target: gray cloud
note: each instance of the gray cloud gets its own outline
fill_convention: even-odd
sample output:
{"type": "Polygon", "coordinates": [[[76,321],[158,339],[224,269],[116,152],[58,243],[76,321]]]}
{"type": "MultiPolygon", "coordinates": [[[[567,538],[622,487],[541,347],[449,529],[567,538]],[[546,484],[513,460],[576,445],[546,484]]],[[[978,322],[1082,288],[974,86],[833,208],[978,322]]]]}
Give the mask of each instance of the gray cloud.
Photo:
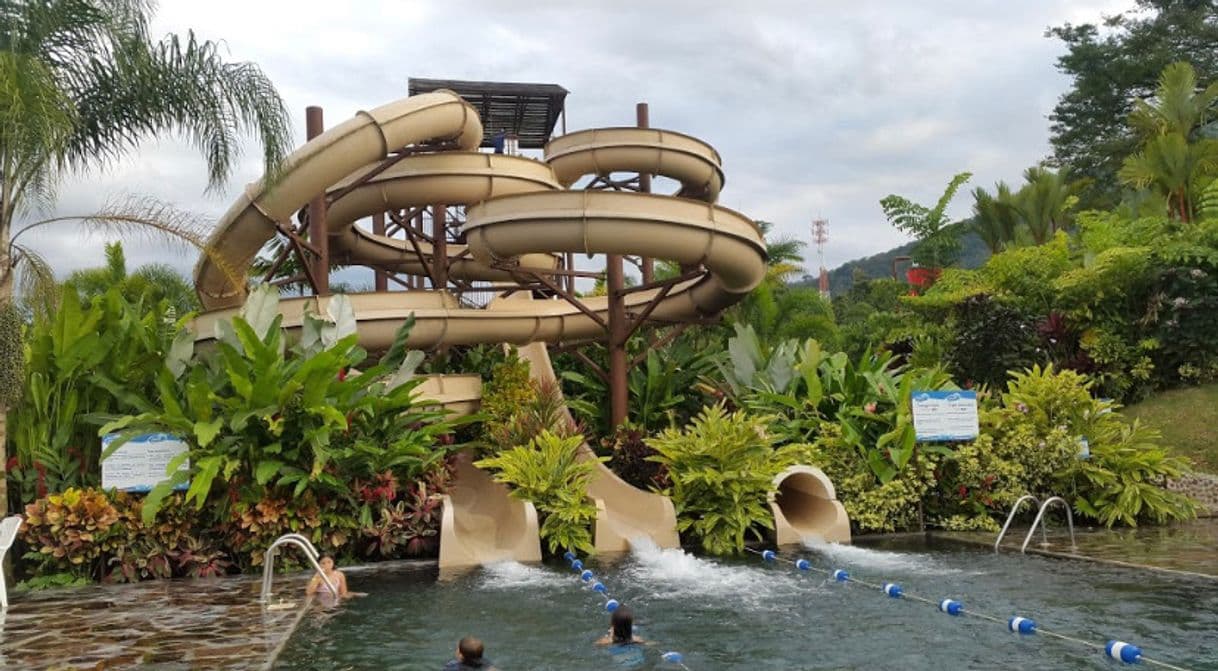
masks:
{"type": "MultiPolygon", "coordinates": [[[[808,221],[820,215],[831,220],[828,266],[885,249],[906,240],[885,223],[877,201],[892,192],[920,200],[933,200],[954,172],[974,171],[974,185],[1017,179],[1022,169],[1047,155],[1048,113],[1068,84],[1053,68],[1061,45],[1042,36],[1047,25],[1095,20],[1133,5],[1131,0],[947,0],[921,5],[897,2],[656,2],[626,7],[563,2],[367,1],[344,7],[309,0],[291,4],[220,0],[210,3],[166,2],[154,26],[159,32],[194,30],[205,38],[224,40],[234,59],[257,61],[276,82],[294,114],[297,138],[303,138],[303,107],[322,104],[330,125],[405,93],[408,76],[559,83],[568,89],[569,129],[632,123],[634,102],[649,101],[653,125],[690,133],[713,143],[722,153],[729,184],[721,202],[753,217],[775,222],[780,233],[808,239],[808,221]]],[[[104,173],[70,181],[61,189],[60,212],[85,212],[119,192],[150,194],[214,219],[244,184],[258,177],[257,151],[252,148],[235,177],[220,194],[206,195],[203,161],[173,138],[164,138],[104,173]]],[[[99,263],[101,242],[63,228],[29,235],[62,271],[99,263]]],[[[186,271],[194,258],[141,243],[130,243],[131,262],[168,261],[186,271]]],[[[951,209],[954,216],[966,216],[970,199],[961,196],[951,209]]]]}

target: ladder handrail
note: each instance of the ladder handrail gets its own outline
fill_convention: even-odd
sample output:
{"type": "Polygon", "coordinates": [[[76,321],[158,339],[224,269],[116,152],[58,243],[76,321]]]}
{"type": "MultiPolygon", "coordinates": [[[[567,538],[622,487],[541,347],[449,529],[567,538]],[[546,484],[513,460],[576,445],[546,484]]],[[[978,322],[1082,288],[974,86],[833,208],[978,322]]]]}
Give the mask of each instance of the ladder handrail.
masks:
{"type": "Polygon", "coordinates": [[[318,561],[319,553],[310,541],[302,535],[297,533],[289,533],[278,538],[266,551],[264,555],[264,569],[260,599],[264,604],[270,596],[274,570],[274,559],[280,546],[289,544],[301,549],[317,574],[330,590],[330,594],[338,594],[337,588],[325,574],[318,561]]]}
{"type": "MultiPolygon", "coordinates": [[[[1071,539],[1071,549],[1077,549],[1072,518],[1072,511],[1068,503],[1062,498],[1058,496],[1054,496],[1049,498],[1041,505],[1038,513],[1021,548],[1021,552],[1025,552],[1032,536],[1036,528],[1041,522],[1045,512],[1053,502],[1060,502],[1065,509],[1067,516],[1068,525],[1071,539]]],[[[1044,527],[1042,527],[1042,533],[1044,533],[1044,527]]]]}
{"type": "MultiPolygon", "coordinates": [[[[1000,543],[1005,535],[1020,507],[1025,501],[1030,500],[1039,508],[1041,504],[1040,500],[1035,496],[1030,494],[1025,494],[1018,499],[1013,506],[995,542],[994,547],[996,553],[999,549],[1000,543]]],[[[1043,537],[1047,543],[1047,535],[1042,527],[1043,537]]]]}

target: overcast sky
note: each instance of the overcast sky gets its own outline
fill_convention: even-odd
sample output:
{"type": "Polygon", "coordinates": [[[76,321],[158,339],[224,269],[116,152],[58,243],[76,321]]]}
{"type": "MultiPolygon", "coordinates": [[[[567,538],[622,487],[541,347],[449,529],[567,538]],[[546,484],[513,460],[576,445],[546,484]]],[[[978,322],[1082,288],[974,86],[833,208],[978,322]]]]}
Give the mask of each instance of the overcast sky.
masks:
{"type": "MultiPolygon", "coordinates": [[[[754,218],[773,221],[781,233],[809,240],[809,221],[820,215],[831,221],[826,266],[885,250],[907,239],[885,222],[877,201],[892,192],[923,202],[935,199],[954,172],[973,171],[973,185],[991,186],[997,179],[1018,180],[1021,170],[1048,154],[1048,114],[1068,83],[1053,67],[1061,44],[1042,35],[1049,25],[1094,21],[1132,6],[1132,0],[942,0],[938,1],[692,2],[585,3],[530,0],[511,2],[396,0],[343,3],[172,0],[163,3],[153,27],[156,33],[195,31],[203,38],[224,41],[233,59],[256,61],[277,85],[292,112],[298,141],[304,141],[304,106],[323,105],[328,126],[405,94],[409,76],[552,83],[568,88],[568,129],[633,123],[635,102],[650,102],[652,126],[690,133],[712,143],[722,154],[728,183],[720,202],[754,218]]],[[[118,194],[150,194],[214,220],[244,184],[260,175],[256,150],[221,193],[207,194],[203,159],[171,137],[148,142],[144,150],[103,174],[63,185],[59,209],[63,213],[86,212],[118,194]]],[[[27,236],[62,272],[100,263],[102,240],[64,228],[27,236]]],[[[186,272],[194,256],[134,242],[127,244],[130,264],[166,260],[186,272]]],[[[950,210],[957,217],[967,216],[972,200],[964,193],[950,210]]]]}

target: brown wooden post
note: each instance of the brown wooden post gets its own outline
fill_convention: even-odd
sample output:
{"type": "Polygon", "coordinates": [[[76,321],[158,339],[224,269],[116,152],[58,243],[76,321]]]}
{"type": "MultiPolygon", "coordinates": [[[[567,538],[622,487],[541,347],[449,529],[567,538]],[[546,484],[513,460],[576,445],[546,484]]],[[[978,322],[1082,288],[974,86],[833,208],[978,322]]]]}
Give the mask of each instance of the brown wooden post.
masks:
{"type": "MultiPolygon", "coordinates": [[[[309,228],[309,240],[319,253],[314,261],[315,291],[317,295],[329,295],[329,273],[328,232],[326,224],[326,209],[325,194],[323,190],[308,204],[309,228]]],[[[307,139],[311,140],[324,132],[323,109],[317,106],[307,106],[306,111],[306,131],[307,139]]]]}
{"type": "MultiPolygon", "coordinates": [[[[386,232],[385,214],[381,211],[372,216],[372,229],[374,234],[384,236],[386,232]]],[[[375,284],[375,291],[380,292],[388,291],[388,273],[380,270],[374,270],[375,284]]]]}
{"type": "MultiPolygon", "coordinates": [[[[654,281],[654,259],[643,255],[641,262],[642,283],[647,284],[654,281]]],[[[647,102],[641,102],[636,104],[636,123],[639,128],[649,128],[649,107],[647,102]]],[[[639,173],[639,190],[643,193],[651,193],[651,175],[639,173]]]]}
{"type": "MultiPolygon", "coordinates": [[[[413,219],[413,224],[407,222],[408,227],[412,225],[415,231],[420,234],[424,232],[424,215],[423,208],[419,207],[413,219]]],[[[409,279],[413,288],[418,289],[424,288],[424,278],[420,275],[414,275],[409,279]]],[[[426,266],[430,266],[429,262],[426,266]]]]}
{"type": "Polygon", "coordinates": [[[629,331],[629,325],[626,320],[624,293],[624,278],[623,257],[618,254],[609,254],[607,258],[608,333],[610,406],[611,414],[611,430],[622,425],[628,417],[628,366],[625,346],[629,331]]]}
{"type": "Polygon", "coordinates": [[[448,281],[448,267],[446,229],[446,205],[433,205],[433,255],[432,270],[435,289],[445,289],[448,281]]]}

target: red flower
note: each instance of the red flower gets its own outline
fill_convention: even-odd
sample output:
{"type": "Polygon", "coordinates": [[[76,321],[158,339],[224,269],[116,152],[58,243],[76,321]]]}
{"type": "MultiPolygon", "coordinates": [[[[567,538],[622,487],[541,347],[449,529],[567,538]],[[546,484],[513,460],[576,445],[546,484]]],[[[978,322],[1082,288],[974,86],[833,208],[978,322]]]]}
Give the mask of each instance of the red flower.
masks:
{"type": "Polygon", "coordinates": [[[958,489],[959,498],[963,499],[967,497],[968,493],[968,488],[962,484],[958,489]]]}
{"type": "Polygon", "coordinates": [[[870,402],[864,406],[865,412],[872,414],[876,413],[877,406],[876,402],[870,402]]]}

